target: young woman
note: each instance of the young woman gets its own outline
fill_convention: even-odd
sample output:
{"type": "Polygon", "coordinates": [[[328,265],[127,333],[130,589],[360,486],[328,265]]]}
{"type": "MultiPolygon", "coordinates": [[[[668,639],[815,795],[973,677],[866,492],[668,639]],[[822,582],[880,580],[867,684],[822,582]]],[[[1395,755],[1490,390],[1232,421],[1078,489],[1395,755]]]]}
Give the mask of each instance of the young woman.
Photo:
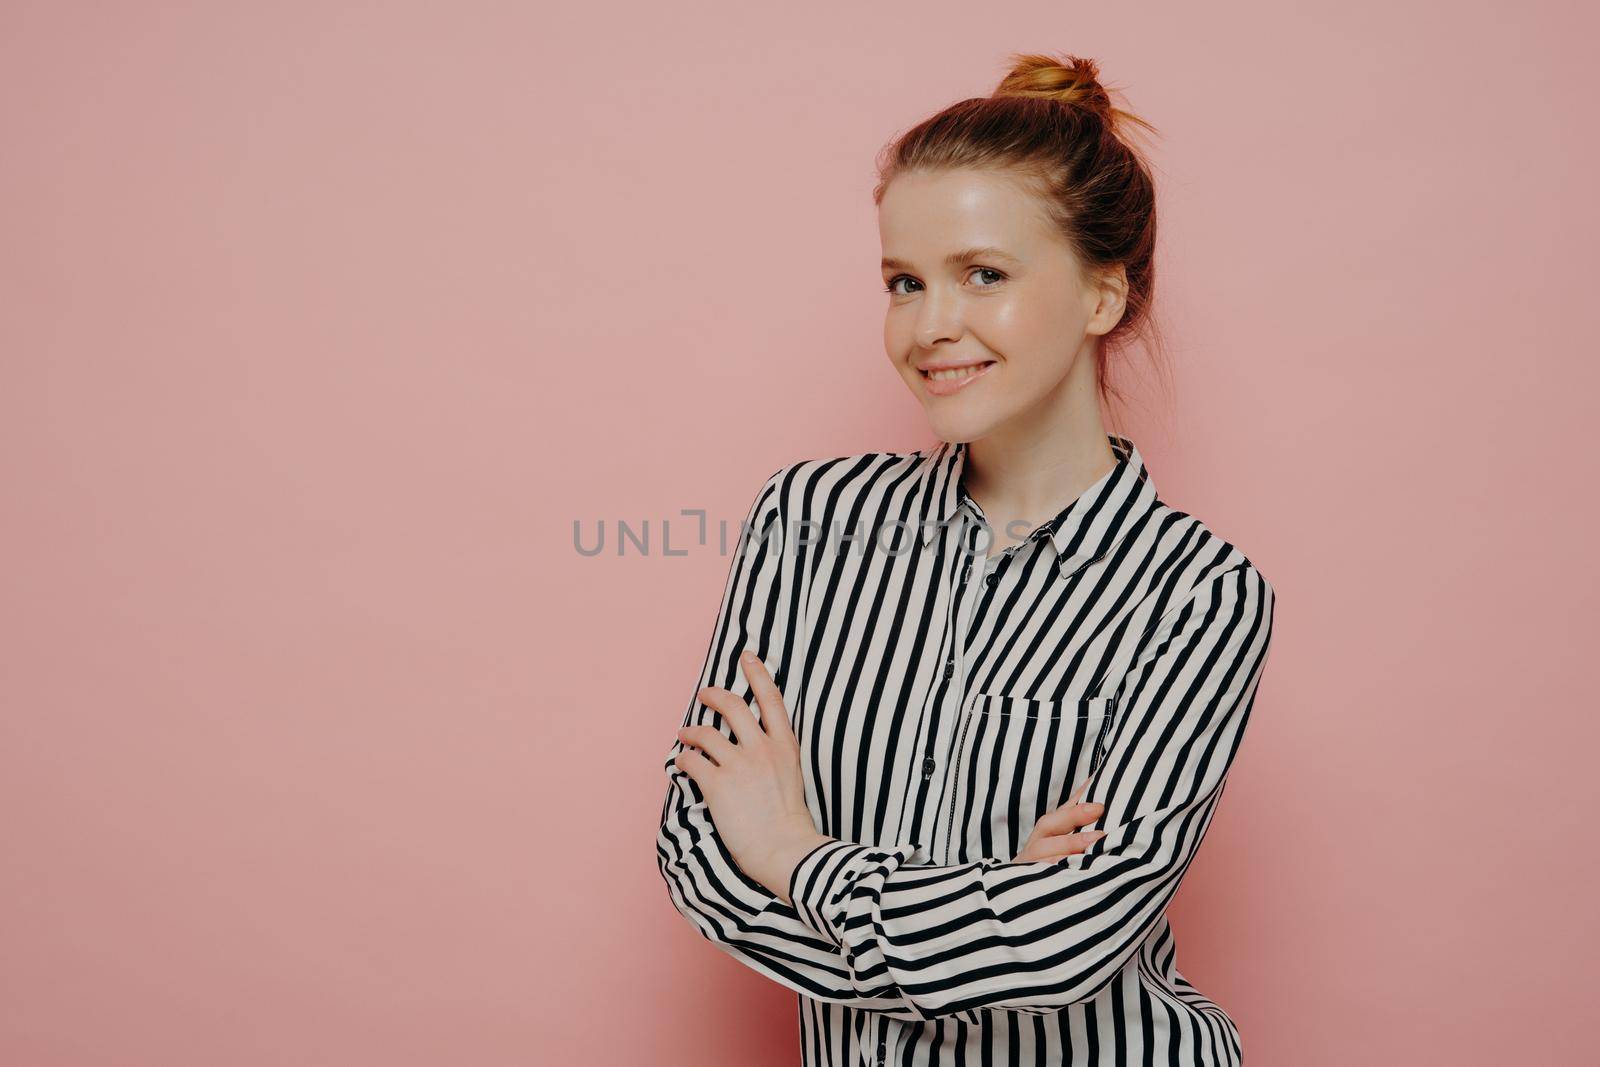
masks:
{"type": "Polygon", "coordinates": [[[886,156],[877,193],[887,298],[886,354],[924,408],[939,444],[917,453],[878,452],[792,463],[767,478],[750,511],[700,681],[666,765],[670,783],[657,840],[658,861],[677,909],[720,948],[798,993],[804,1064],[1239,1064],[1242,1046],[1231,1018],[1181,976],[1165,912],[1213,817],[1253,704],[1272,632],[1273,588],[1238,548],[1160,500],[1138,449],[1101,423],[1108,355],[1145,322],[1152,292],[1155,203],[1150,171],[1117,130],[1136,117],[1112,106],[1090,60],[1023,55],[992,96],[959,102],[907,132],[886,156]]]}

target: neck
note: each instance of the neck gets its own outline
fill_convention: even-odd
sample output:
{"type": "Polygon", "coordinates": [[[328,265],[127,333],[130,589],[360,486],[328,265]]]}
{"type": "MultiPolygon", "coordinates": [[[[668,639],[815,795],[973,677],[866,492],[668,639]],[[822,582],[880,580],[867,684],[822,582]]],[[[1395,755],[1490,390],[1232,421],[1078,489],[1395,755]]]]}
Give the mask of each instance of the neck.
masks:
{"type": "Polygon", "coordinates": [[[965,487],[987,514],[1027,518],[1031,524],[1047,520],[1084,492],[1116,465],[1117,457],[1110,445],[1101,418],[1092,368],[1092,352],[1086,361],[1081,352],[1079,362],[1089,366],[1075,368],[1054,396],[968,444],[962,477],[965,487]]]}

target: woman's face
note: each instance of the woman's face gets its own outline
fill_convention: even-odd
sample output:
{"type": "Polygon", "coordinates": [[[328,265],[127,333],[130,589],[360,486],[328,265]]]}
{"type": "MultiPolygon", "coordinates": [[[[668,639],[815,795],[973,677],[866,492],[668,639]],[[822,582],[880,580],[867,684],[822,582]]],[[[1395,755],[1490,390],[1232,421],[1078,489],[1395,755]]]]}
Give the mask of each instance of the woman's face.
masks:
{"type": "Polygon", "coordinates": [[[901,174],[893,179],[878,206],[884,281],[889,290],[884,336],[887,355],[925,409],[934,432],[943,440],[971,442],[1018,417],[1058,408],[1066,391],[1077,390],[1094,403],[1094,348],[1122,315],[1122,275],[1093,286],[1081,280],[1076,256],[1043,215],[1038,201],[1015,177],[996,171],[955,170],[901,174]],[[955,364],[959,377],[929,377],[929,369],[955,364]]]}

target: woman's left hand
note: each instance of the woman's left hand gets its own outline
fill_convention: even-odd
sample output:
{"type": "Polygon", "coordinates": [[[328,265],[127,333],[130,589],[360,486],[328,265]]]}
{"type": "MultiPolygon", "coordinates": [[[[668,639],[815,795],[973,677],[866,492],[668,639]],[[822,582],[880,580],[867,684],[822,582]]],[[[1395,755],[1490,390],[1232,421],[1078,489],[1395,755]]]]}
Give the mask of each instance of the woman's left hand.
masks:
{"type": "Polygon", "coordinates": [[[702,687],[696,698],[721,713],[734,731],[733,741],[709,724],[680,728],[677,735],[686,746],[673,763],[693,779],[705,797],[716,828],[739,868],[787,904],[791,904],[787,888],[795,866],[809,852],[832,839],[818,832],[805,800],[799,748],[781,693],[759,657],[745,651],[741,661],[761,710],[760,722],[746,703],[726,688],[702,687]]]}

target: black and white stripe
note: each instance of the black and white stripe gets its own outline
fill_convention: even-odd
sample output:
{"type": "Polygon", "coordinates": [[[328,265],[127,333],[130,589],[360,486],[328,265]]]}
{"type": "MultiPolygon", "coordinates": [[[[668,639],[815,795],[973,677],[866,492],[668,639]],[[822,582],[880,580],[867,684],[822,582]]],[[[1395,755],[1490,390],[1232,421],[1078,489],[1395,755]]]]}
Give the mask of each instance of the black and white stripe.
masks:
{"type": "MultiPolygon", "coordinates": [[[[794,463],[768,477],[749,511],[698,685],[729,688],[760,712],[737,658],[745,648],[760,654],[783,692],[801,748],[809,804],[822,832],[839,840],[816,848],[795,870],[789,907],[733,865],[694,783],[666,758],[669,785],[657,842],[659,865],[676,908],[718,947],[798,993],[804,1064],[1239,1064],[1242,1050],[1234,1022],[1180,974],[1165,910],[1210,824],[1251,709],[1270,643],[1274,590],[1243,554],[1196,519],[1161,502],[1134,443],[1110,434],[1117,465],[1028,539],[992,559],[985,557],[983,512],[961,484],[966,445],[943,443],[919,453],[872,453],[794,463]],[[1094,770],[1085,799],[1105,804],[1101,838],[1086,853],[1055,862],[1011,863],[1038,817],[1061,803],[1094,770]]],[[[692,697],[683,724],[710,723],[732,737],[721,716],[692,697]]]]}

